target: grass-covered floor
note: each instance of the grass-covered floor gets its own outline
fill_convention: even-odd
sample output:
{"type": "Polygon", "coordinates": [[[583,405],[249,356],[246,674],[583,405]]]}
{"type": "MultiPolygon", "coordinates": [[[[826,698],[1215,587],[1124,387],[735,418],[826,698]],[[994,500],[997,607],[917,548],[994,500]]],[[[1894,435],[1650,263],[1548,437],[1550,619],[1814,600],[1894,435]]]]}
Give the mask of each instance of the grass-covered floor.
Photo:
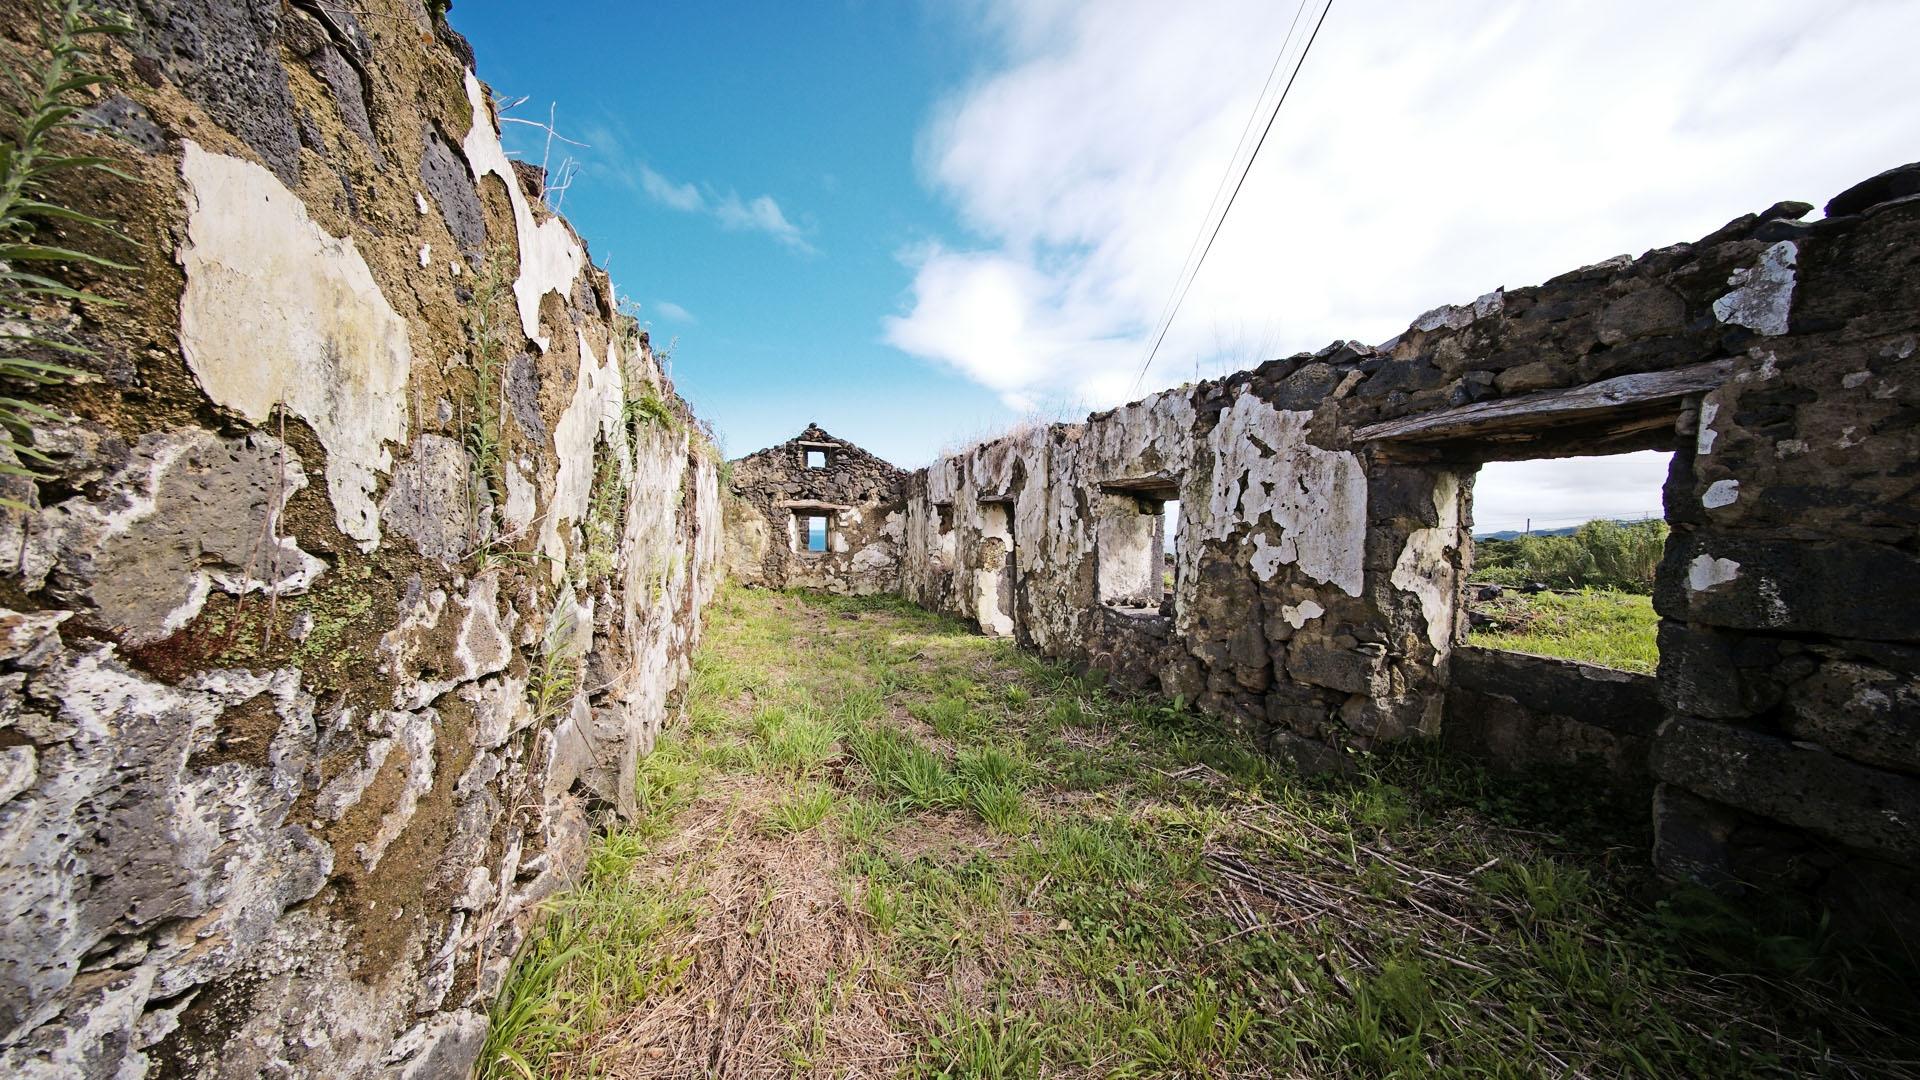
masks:
{"type": "Polygon", "coordinates": [[[1604,589],[1592,589],[1573,592],[1510,593],[1476,606],[1505,624],[1498,630],[1476,630],[1468,636],[1471,645],[1575,660],[1633,672],[1654,674],[1658,663],[1657,633],[1658,621],[1650,597],[1604,589]]]}
{"type": "Polygon", "coordinates": [[[1254,1076],[1912,1076],[1913,1048],[1852,1009],[1881,979],[1804,937],[1766,937],[1700,897],[1667,894],[1647,873],[1643,806],[1612,821],[1583,785],[1502,782],[1426,753],[1364,761],[1361,780],[1313,781],[1284,772],[1162,701],[1111,694],[1063,669],[899,603],[731,590],[714,605],[684,719],[642,764],[642,819],[597,841],[583,885],[553,900],[496,1007],[488,1076],[1254,1076]]]}

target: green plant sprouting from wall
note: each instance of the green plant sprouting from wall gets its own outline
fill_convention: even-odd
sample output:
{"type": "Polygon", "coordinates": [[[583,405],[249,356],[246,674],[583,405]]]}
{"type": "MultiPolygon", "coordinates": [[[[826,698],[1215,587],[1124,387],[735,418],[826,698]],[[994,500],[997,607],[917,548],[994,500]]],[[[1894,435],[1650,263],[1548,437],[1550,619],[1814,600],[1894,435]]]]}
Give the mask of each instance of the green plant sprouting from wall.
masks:
{"type": "MultiPolygon", "coordinates": [[[[579,630],[571,606],[566,606],[564,616],[558,613],[542,635],[540,656],[530,671],[528,689],[531,708],[537,727],[553,720],[571,703],[578,685],[581,662],[581,656],[569,647],[572,635],[579,630]]],[[[572,595],[571,583],[562,585],[560,596],[572,595]]]]}
{"type": "MultiPolygon", "coordinates": [[[[45,242],[39,236],[54,223],[81,225],[128,243],[112,221],[79,211],[59,200],[50,190],[56,177],[66,174],[106,174],[132,180],[105,157],[63,152],[58,145],[61,134],[86,126],[82,116],[87,88],[112,84],[112,77],[90,70],[103,39],[131,31],[124,16],[102,12],[88,0],[60,0],[41,22],[45,64],[31,71],[12,70],[5,116],[16,132],[10,141],[0,142],[0,385],[55,385],[84,373],[49,357],[83,358],[95,353],[89,346],[55,339],[37,309],[47,304],[113,306],[116,302],[63,283],[42,269],[65,263],[125,272],[134,268],[101,255],[45,242]]],[[[26,463],[50,460],[22,440],[32,417],[53,418],[57,415],[42,405],[3,392],[0,405],[0,474],[40,478],[26,463]]]]}
{"type": "Polygon", "coordinates": [[[487,563],[498,536],[494,511],[504,500],[504,440],[503,419],[505,344],[498,315],[509,289],[508,267],[513,261],[512,251],[502,246],[489,254],[481,267],[467,318],[474,380],[464,433],[464,442],[470,458],[469,508],[479,533],[477,549],[482,563],[487,563]]]}
{"type": "Polygon", "coordinates": [[[585,540],[582,570],[588,580],[598,580],[612,573],[623,531],[628,495],[628,482],[619,455],[603,440],[596,440],[596,476],[591,493],[587,517],[583,525],[585,540]]]}

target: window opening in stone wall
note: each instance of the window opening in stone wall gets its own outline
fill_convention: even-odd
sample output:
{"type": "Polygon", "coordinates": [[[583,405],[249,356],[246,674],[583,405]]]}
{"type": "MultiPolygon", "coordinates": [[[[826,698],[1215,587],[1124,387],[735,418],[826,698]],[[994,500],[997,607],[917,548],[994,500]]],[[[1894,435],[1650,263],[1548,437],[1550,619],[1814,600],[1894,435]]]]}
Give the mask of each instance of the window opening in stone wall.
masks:
{"type": "Polygon", "coordinates": [[[822,449],[806,449],[804,453],[804,464],[807,469],[825,469],[828,464],[828,456],[826,451],[822,449]]]}
{"type": "Polygon", "coordinates": [[[829,549],[831,515],[825,514],[797,514],[800,550],[812,553],[826,553],[829,549]]]}
{"type": "Polygon", "coordinates": [[[1181,502],[1175,498],[1162,502],[1160,523],[1161,537],[1160,549],[1162,553],[1161,562],[1162,606],[1164,614],[1171,614],[1170,604],[1177,580],[1178,568],[1178,539],[1181,510],[1181,502]]]}
{"type": "Polygon", "coordinates": [[[1172,527],[1177,531],[1178,511],[1176,483],[1163,478],[1123,481],[1103,485],[1095,535],[1098,595],[1103,605],[1130,614],[1159,614],[1171,588],[1167,574],[1168,505],[1172,505],[1172,527]]]}
{"type": "Polygon", "coordinates": [[[1640,451],[1616,455],[1484,463],[1474,485],[1472,571],[1466,588],[1470,645],[1579,661],[1617,669],[1652,674],[1658,665],[1657,622],[1651,599],[1655,569],[1661,560],[1668,533],[1661,491],[1673,456],[1667,451],[1640,451]]]}
{"type": "Polygon", "coordinates": [[[1005,636],[1014,633],[1015,590],[1016,576],[1013,507],[1012,502],[995,500],[979,502],[980,530],[974,560],[975,614],[982,631],[995,636],[1005,636]]]}

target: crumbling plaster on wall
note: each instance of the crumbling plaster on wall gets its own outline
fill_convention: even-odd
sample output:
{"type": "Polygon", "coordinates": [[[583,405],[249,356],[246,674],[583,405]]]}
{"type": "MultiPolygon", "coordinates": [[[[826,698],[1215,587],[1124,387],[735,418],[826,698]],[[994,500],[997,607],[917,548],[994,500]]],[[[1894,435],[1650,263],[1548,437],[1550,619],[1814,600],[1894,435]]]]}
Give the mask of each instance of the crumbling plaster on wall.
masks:
{"type": "Polygon", "coordinates": [[[622,435],[623,408],[626,397],[624,368],[620,361],[617,342],[609,342],[607,362],[600,363],[584,332],[576,329],[578,364],[573,396],[554,427],[553,437],[558,466],[546,500],[547,510],[542,517],[539,544],[550,577],[556,585],[568,577],[570,558],[568,538],[586,517],[597,472],[595,448],[601,442],[619,457],[618,467],[623,475],[631,472],[627,444],[622,435]]]}
{"type": "Polygon", "coordinates": [[[140,4],[134,50],[192,38],[261,46],[239,76],[281,87],[263,97],[195,68],[222,57],[177,49],[134,72],[122,53],[123,112],[152,131],[136,144],[105,146],[137,181],[92,192],[138,241],[139,272],[99,283],[122,307],[76,314],[107,365],[94,382],[49,392],[60,418],[33,425],[53,482],[0,481],[24,509],[0,506],[0,557],[7,567],[0,642],[0,1074],[28,1077],[416,1077],[464,1074],[479,1051],[485,1016],[538,904],[577,874],[594,819],[633,807],[634,764],[671,714],[718,570],[721,530],[715,456],[638,336],[610,314],[611,286],[564,223],[536,203],[502,155],[484,90],[446,46],[457,38],[415,10],[361,30],[352,11],[260,8],[236,23],[222,8],[140,4]],[[514,261],[500,412],[498,477],[476,476],[467,438],[474,408],[472,313],[485,300],[472,263],[494,249],[514,261]],[[622,491],[616,548],[587,573],[579,524],[605,464],[622,491]],[[629,373],[665,403],[667,419],[634,431],[621,418],[629,373]],[[573,665],[578,672],[559,700],[536,706],[535,682],[573,665]],[[351,51],[366,77],[344,101],[334,59],[351,51]]]}
{"type": "Polygon", "coordinates": [[[1457,560],[1451,556],[1462,546],[1460,483],[1453,474],[1443,474],[1432,492],[1437,525],[1412,531],[1389,577],[1394,587],[1417,596],[1425,623],[1427,637],[1437,656],[1443,658],[1450,652],[1456,632],[1455,613],[1460,583],[1456,576],[1457,560]]]}
{"type": "Polygon", "coordinates": [[[1295,565],[1313,581],[1335,585],[1350,596],[1360,596],[1367,520],[1365,469],[1355,453],[1320,449],[1307,440],[1306,431],[1312,412],[1274,409],[1254,395],[1243,395],[1219,418],[1207,441],[1214,458],[1203,538],[1222,541],[1243,523],[1272,523],[1273,538],[1264,530],[1254,532],[1255,553],[1251,564],[1259,580],[1270,581],[1281,565],[1295,565]]]}
{"type": "Polygon", "coordinates": [[[54,592],[90,603],[105,623],[123,628],[123,642],[139,644],[167,638],[198,616],[213,588],[237,596],[261,593],[284,595],[307,591],[327,567],[279,531],[287,502],[307,483],[300,459],[275,438],[257,431],[237,439],[223,439],[203,429],[149,434],[137,442],[123,467],[101,485],[107,496],[97,501],[74,501],[51,508],[35,520],[15,564],[25,585],[36,589],[51,580],[54,592]]]}
{"type": "Polygon", "coordinates": [[[277,407],[308,421],[327,450],[326,476],[340,530],[370,552],[378,544],[381,530],[373,492],[393,461],[387,443],[405,444],[408,432],[407,388],[413,359],[408,327],[392,308],[351,238],[334,239],[312,222],[302,201],[266,168],[232,156],[209,152],[184,139],[180,173],[187,184],[188,228],[179,256],[187,276],[180,304],[180,345],[186,360],[211,400],[255,424],[265,424],[277,407]]]}
{"type": "Polygon", "coordinates": [[[476,183],[493,174],[504,186],[510,202],[518,255],[518,271],[512,284],[525,337],[546,352],[552,340],[542,329],[540,314],[541,299],[551,291],[567,296],[586,263],[586,253],[563,218],[552,216],[539,222],[504,150],[488,104],[486,92],[471,69],[464,74],[464,91],[473,113],[463,149],[476,183]]]}

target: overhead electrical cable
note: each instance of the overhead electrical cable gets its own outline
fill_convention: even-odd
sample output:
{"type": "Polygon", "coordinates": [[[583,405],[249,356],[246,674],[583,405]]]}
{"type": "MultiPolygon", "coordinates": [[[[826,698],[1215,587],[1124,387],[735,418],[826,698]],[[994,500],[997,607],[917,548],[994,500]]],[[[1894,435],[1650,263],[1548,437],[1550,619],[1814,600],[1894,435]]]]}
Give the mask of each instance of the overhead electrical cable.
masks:
{"type": "Polygon", "coordinates": [[[1224,166],[1207,209],[1193,235],[1177,276],[1153,325],[1156,331],[1171,318],[1173,306],[1181,284],[1186,278],[1204,236],[1244,150],[1247,146],[1256,121],[1262,113],[1295,37],[1296,30],[1309,0],[1300,0],[1280,47],[1277,51],[1260,91],[1250,109],[1232,154],[1224,166]]]}
{"type": "Polygon", "coordinates": [[[1179,309],[1211,250],[1258,156],[1272,130],[1278,115],[1333,5],[1333,0],[1327,0],[1306,43],[1294,64],[1290,75],[1247,162],[1198,259],[1181,287],[1166,320],[1160,327],[1153,344],[1136,380],[1135,389],[1140,387],[1179,309]]]}

